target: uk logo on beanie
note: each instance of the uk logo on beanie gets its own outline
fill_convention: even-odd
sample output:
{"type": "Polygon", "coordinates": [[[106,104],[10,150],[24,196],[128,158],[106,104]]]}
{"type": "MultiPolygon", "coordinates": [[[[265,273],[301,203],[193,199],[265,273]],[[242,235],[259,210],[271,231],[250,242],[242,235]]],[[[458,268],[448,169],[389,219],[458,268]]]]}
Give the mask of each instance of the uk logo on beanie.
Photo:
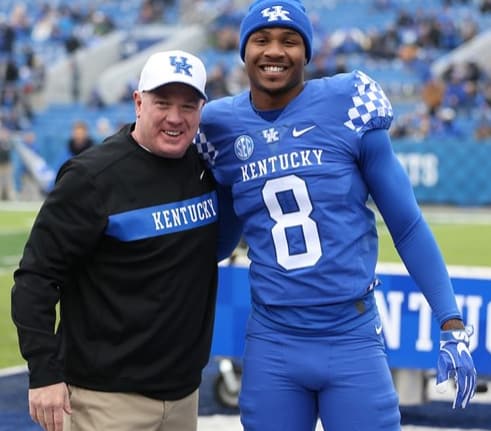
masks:
{"type": "Polygon", "coordinates": [[[291,20],[288,15],[291,13],[287,10],[284,10],[282,6],[273,6],[273,7],[261,10],[261,14],[265,17],[266,17],[268,22],[270,22],[280,20],[291,21],[291,20]]]}
{"type": "Polygon", "coordinates": [[[248,39],[251,34],[263,28],[279,27],[292,29],[297,32],[302,36],[305,45],[307,62],[309,62],[312,56],[312,44],[313,32],[312,23],[306,13],[305,8],[300,0],[255,0],[251,5],[241,24],[240,31],[239,47],[242,60],[244,60],[245,54],[245,47],[248,39]]]}

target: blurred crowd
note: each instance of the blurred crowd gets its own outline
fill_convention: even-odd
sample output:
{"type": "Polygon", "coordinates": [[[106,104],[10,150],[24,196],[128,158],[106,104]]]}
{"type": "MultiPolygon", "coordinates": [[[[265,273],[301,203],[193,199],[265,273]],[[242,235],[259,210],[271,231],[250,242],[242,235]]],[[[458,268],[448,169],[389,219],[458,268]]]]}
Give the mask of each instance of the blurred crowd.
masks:
{"type": "Polygon", "coordinates": [[[36,114],[37,98],[41,97],[45,82],[46,68],[57,61],[68,58],[80,49],[91,46],[129,20],[134,24],[143,25],[166,21],[166,11],[174,6],[176,0],[132,0],[125,2],[125,9],[116,1],[70,2],[50,2],[26,1],[24,2],[12,2],[0,12],[0,193],[0,199],[21,198],[30,199],[38,196],[34,186],[29,186],[29,176],[22,160],[13,148],[13,143],[20,140],[36,153],[37,149],[36,134],[31,128],[36,114]]]}
{"type": "MultiPolygon", "coordinates": [[[[434,61],[469,41],[488,29],[484,23],[491,23],[491,0],[434,0],[431,7],[393,0],[374,0],[358,3],[361,18],[359,24],[342,26],[331,8],[333,4],[344,5],[341,1],[328,2],[305,0],[314,24],[314,55],[307,69],[308,78],[327,76],[357,68],[363,70],[381,83],[395,106],[395,119],[391,130],[392,138],[419,141],[427,139],[463,139],[489,143],[491,139],[491,76],[476,61],[447,65],[443,72],[436,76],[430,68],[434,61]]],[[[16,157],[11,155],[11,139],[21,139],[36,152],[36,137],[31,127],[36,115],[36,97],[42,94],[47,68],[60,58],[70,58],[77,50],[91,46],[116,29],[124,29],[131,25],[163,24],[176,19],[176,12],[179,7],[194,11],[196,16],[211,8],[223,10],[209,28],[208,46],[200,53],[208,69],[207,93],[211,99],[234,94],[246,88],[248,83],[238,52],[238,29],[245,10],[232,0],[209,1],[204,0],[129,0],[123,3],[113,0],[103,0],[87,2],[51,1],[40,2],[0,0],[9,5],[0,16],[0,133],[1,199],[22,194],[22,175],[17,174],[12,186],[7,186],[5,165],[11,166],[16,157]]],[[[95,92],[87,103],[94,109],[104,108],[102,101],[95,92]]],[[[119,102],[130,103],[134,82],[128,82],[128,89],[119,102]]]]}
{"type": "Polygon", "coordinates": [[[130,20],[132,24],[141,25],[165,21],[166,10],[172,8],[176,0],[131,0],[125,2],[125,9],[118,1],[68,2],[51,2],[26,1],[24,2],[13,2],[10,9],[0,14],[0,120],[2,125],[10,129],[25,129],[34,115],[35,107],[35,96],[42,92],[45,81],[46,67],[61,59],[69,57],[78,50],[95,44],[102,38],[130,20]]]}

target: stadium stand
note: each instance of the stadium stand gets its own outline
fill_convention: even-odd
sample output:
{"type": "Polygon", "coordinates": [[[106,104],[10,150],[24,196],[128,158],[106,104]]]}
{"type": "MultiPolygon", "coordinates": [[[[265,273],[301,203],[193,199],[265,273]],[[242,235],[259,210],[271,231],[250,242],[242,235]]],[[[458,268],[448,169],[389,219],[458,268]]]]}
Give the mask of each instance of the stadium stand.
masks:
{"type": "MultiPolygon", "coordinates": [[[[237,53],[238,27],[248,1],[239,0],[130,0],[123,2],[112,0],[81,1],[74,4],[66,0],[48,2],[0,0],[0,65],[1,87],[0,124],[3,129],[17,133],[32,131],[38,140],[36,149],[49,162],[64,141],[73,120],[78,117],[86,120],[96,129],[97,120],[103,118],[115,126],[132,118],[131,95],[138,71],[147,55],[157,50],[178,47],[200,54],[204,59],[209,73],[208,88],[211,98],[237,93],[247,86],[242,63],[237,53]]],[[[315,34],[314,57],[307,71],[311,78],[359,68],[380,82],[393,103],[396,116],[391,132],[395,141],[456,140],[472,143],[486,144],[491,142],[491,63],[489,45],[491,37],[491,14],[487,0],[343,0],[304,0],[313,18],[315,34]]]]}

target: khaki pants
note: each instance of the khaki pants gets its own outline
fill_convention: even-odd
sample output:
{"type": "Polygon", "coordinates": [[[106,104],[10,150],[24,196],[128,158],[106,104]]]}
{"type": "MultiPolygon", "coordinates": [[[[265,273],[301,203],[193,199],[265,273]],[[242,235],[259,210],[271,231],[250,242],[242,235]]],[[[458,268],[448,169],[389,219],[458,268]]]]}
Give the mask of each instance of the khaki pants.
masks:
{"type": "Polygon", "coordinates": [[[63,431],[196,431],[197,427],[198,403],[198,390],[183,399],[174,401],[161,401],[135,394],[121,393],[111,393],[88,390],[79,387],[69,386],[70,398],[72,410],[72,415],[65,415],[63,431]]]}

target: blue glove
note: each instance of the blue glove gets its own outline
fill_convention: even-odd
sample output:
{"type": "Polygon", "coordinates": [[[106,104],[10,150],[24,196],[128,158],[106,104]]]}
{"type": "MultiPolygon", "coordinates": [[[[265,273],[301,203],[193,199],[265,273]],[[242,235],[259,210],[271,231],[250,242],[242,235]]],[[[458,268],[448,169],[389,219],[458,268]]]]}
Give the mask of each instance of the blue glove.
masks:
{"type": "Polygon", "coordinates": [[[466,326],[466,328],[461,330],[449,330],[441,331],[440,342],[440,349],[437,367],[437,385],[451,378],[455,381],[456,387],[456,393],[452,408],[458,407],[465,408],[470,400],[475,395],[476,387],[477,373],[469,349],[469,338],[474,332],[472,326],[466,326]]]}

